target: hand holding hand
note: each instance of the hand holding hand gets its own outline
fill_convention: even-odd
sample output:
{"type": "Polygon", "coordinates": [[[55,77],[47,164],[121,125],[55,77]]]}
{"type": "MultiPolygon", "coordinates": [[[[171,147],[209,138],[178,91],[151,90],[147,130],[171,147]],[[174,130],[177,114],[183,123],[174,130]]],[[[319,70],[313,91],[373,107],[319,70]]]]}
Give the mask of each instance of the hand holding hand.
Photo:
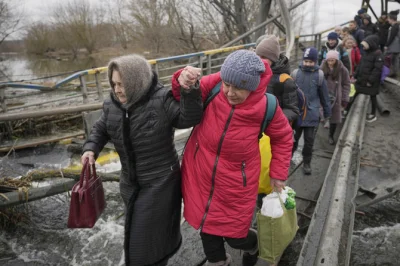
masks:
{"type": "Polygon", "coordinates": [[[270,179],[270,184],[274,191],[281,192],[283,188],[284,190],[285,185],[285,181],[277,179],[271,178],[270,179]]]}
{"type": "Polygon", "coordinates": [[[83,165],[88,157],[89,159],[89,164],[91,164],[91,165],[95,163],[94,154],[95,153],[91,151],[88,151],[84,152],[84,153],[81,158],[81,162],[83,165]]]}
{"type": "Polygon", "coordinates": [[[192,86],[196,84],[197,80],[199,79],[201,74],[201,70],[200,68],[196,68],[191,66],[186,66],[178,78],[178,81],[181,87],[185,88],[183,89],[188,89],[192,86]]]}

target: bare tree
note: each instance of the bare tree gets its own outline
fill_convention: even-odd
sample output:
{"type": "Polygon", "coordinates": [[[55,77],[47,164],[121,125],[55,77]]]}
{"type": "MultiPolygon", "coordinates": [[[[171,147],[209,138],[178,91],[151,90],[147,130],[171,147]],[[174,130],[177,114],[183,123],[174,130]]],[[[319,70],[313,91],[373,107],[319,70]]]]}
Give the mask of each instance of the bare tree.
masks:
{"type": "MultiPolygon", "coordinates": [[[[261,0],[260,9],[259,7],[259,12],[257,20],[257,25],[261,24],[262,23],[267,20],[268,16],[269,13],[271,8],[272,0],[261,0]]],[[[265,34],[266,27],[264,26],[256,32],[256,39],[262,35],[265,34]]]]}
{"type": "Polygon", "coordinates": [[[28,30],[24,39],[26,48],[29,53],[42,54],[44,54],[51,46],[51,40],[52,30],[49,25],[47,25],[41,22],[39,22],[29,26],[28,30]]]}
{"type": "Polygon", "coordinates": [[[21,29],[21,20],[22,16],[16,14],[16,12],[10,4],[10,2],[5,0],[0,0],[0,45],[7,38],[12,34],[16,32],[21,29]]]}
{"type": "Polygon", "coordinates": [[[107,3],[110,16],[109,15],[109,20],[112,26],[116,36],[115,36],[123,49],[127,49],[130,41],[133,30],[132,25],[132,20],[129,14],[129,4],[128,0],[108,0],[107,3]]]}
{"type": "Polygon", "coordinates": [[[66,41],[71,50],[75,53],[78,48],[85,48],[91,54],[96,48],[98,40],[100,36],[99,27],[103,22],[104,16],[104,11],[99,7],[91,7],[88,0],[71,0],[66,2],[54,9],[52,18],[53,22],[56,27],[60,38],[66,41]],[[72,38],[72,40],[67,40],[67,38],[72,38]]]}

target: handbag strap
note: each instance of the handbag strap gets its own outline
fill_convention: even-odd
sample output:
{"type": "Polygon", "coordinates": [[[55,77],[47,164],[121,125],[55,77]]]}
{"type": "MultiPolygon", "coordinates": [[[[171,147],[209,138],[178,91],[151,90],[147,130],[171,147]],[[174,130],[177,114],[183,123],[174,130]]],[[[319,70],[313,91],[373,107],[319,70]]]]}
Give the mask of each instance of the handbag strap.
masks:
{"type": "Polygon", "coordinates": [[[284,203],[283,202],[280,194],[282,193],[276,191],[277,195],[278,193],[278,198],[279,200],[284,213],[286,214],[287,210],[284,203]]]}
{"type": "Polygon", "coordinates": [[[80,178],[80,186],[82,189],[83,183],[85,178],[87,182],[91,179],[91,176],[94,180],[97,179],[97,175],[96,171],[95,164],[89,164],[89,158],[86,158],[86,159],[83,165],[80,178]]]}

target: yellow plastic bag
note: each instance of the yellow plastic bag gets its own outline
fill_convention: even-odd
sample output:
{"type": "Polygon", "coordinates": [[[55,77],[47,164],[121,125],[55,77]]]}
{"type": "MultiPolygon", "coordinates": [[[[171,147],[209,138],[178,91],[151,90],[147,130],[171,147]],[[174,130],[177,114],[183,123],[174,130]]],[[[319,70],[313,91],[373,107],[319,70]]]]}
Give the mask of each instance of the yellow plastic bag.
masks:
{"type": "Polygon", "coordinates": [[[350,98],[354,96],[356,92],[355,87],[355,85],[353,84],[351,84],[349,96],[350,98]]]}
{"type": "Polygon", "coordinates": [[[270,164],[272,156],[271,152],[270,139],[269,137],[263,134],[263,137],[260,139],[259,144],[260,151],[261,157],[261,168],[259,180],[259,186],[258,191],[259,195],[261,193],[268,194],[272,192],[272,188],[270,184],[270,178],[269,174],[270,168],[270,164]]]}

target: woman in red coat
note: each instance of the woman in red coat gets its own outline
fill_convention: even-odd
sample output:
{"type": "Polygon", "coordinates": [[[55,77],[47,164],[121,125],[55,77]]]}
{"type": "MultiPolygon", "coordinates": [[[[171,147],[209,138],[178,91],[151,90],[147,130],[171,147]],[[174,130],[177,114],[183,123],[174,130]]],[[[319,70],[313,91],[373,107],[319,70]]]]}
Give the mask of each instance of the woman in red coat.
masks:
{"type": "MultiPolygon", "coordinates": [[[[172,80],[172,88],[174,96],[179,100],[181,86],[183,87],[196,84],[202,92],[203,102],[215,86],[222,82],[220,91],[208,105],[204,112],[201,122],[195,128],[186,145],[182,162],[182,189],[184,201],[184,214],[186,221],[196,229],[201,229],[201,235],[204,251],[208,260],[207,265],[228,265],[231,261],[230,255],[225,253],[224,240],[233,248],[244,250],[243,265],[256,265],[258,253],[257,236],[255,231],[249,230],[256,202],[260,169],[260,156],[258,140],[267,105],[267,99],[264,95],[268,84],[272,76],[272,72],[267,62],[262,60],[253,52],[245,50],[239,50],[229,55],[222,65],[220,72],[203,77],[198,84],[196,70],[192,67],[187,67],[174,73],[172,80]]],[[[282,188],[287,177],[291,158],[292,142],[292,129],[278,104],[274,116],[264,133],[271,139],[272,157],[270,168],[271,184],[278,189],[282,188]]]]}
{"type": "Polygon", "coordinates": [[[357,46],[356,42],[353,37],[349,36],[343,41],[343,45],[344,47],[347,51],[350,56],[349,55],[350,61],[350,65],[351,65],[349,73],[350,74],[350,78],[352,78],[354,73],[355,73],[355,70],[360,63],[361,59],[361,54],[359,49],[357,46]]]}

